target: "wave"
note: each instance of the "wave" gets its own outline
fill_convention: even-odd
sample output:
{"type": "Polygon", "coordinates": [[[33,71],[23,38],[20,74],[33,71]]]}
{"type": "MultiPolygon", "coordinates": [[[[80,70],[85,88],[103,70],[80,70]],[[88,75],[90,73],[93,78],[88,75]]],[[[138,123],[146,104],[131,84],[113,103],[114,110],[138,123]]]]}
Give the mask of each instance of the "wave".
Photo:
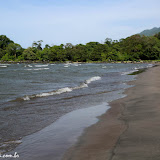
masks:
{"type": "Polygon", "coordinates": [[[73,63],[72,66],[80,66],[82,64],[78,63],[73,63]]]}
{"type": "Polygon", "coordinates": [[[139,71],[140,69],[149,68],[155,66],[154,64],[149,64],[145,67],[136,67],[132,70],[126,72],[122,72],[121,75],[124,75],[131,74],[131,73],[139,71]]]}
{"type": "Polygon", "coordinates": [[[53,95],[57,94],[61,94],[66,92],[70,92],[74,89],[67,87],[59,89],[56,91],[50,92],[46,93],[48,92],[45,93],[37,94],[36,97],[44,97],[53,95]]]}
{"type": "Polygon", "coordinates": [[[22,97],[24,98],[21,99],[25,100],[29,100],[33,98],[40,97],[44,97],[54,95],[60,94],[68,92],[70,92],[74,89],[67,87],[63,88],[62,88],[55,91],[50,92],[46,92],[34,95],[22,97]]]}
{"type": "Polygon", "coordinates": [[[34,66],[28,65],[28,67],[32,67],[34,66]]]}
{"type": "Polygon", "coordinates": [[[69,65],[64,65],[64,67],[69,67],[69,65]]]}
{"type": "Polygon", "coordinates": [[[6,68],[8,66],[0,66],[2,68],[6,68]]]}
{"type": "Polygon", "coordinates": [[[36,70],[34,71],[39,70],[48,70],[50,68],[35,68],[31,69],[24,69],[29,71],[32,70],[36,70]]]}
{"type": "Polygon", "coordinates": [[[88,87],[88,83],[89,84],[94,81],[100,80],[102,78],[99,76],[94,76],[96,77],[91,77],[91,78],[87,80],[79,86],[72,88],[75,89],[79,89],[88,87]]]}
{"type": "Polygon", "coordinates": [[[135,69],[130,71],[124,72],[122,72],[121,75],[126,75],[130,74],[134,72],[137,72],[138,70],[139,69],[135,69]]]}
{"type": "MultiPolygon", "coordinates": [[[[41,93],[39,94],[31,95],[27,95],[21,98],[22,100],[27,101],[33,99],[33,98],[44,97],[55,95],[56,95],[68,92],[72,92],[74,90],[84,88],[89,86],[87,85],[94,81],[100,80],[102,78],[98,76],[94,76],[96,77],[91,77],[91,78],[87,80],[83,83],[80,85],[76,87],[71,88],[71,87],[60,88],[60,89],[54,91],[41,93]]],[[[19,100],[19,98],[16,99],[19,100]]]]}
{"type": "Polygon", "coordinates": [[[132,70],[120,73],[122,74],[120,75],[126,75],[139,71],[141,69],[146,68],[144,67],[134,67],[136,68],[132,68],[132,70]]]}
{"type": "Polygon", "coordinates": [[[148,64],[147,68],[149,68],[155,66],[154,64],[148,64]]]}
{"type": "Polygon", "coordinates": [[[100,76],[96,76],[94,77],[93,77],[87,80],[86,81],[87,84],[91,83],[92,81],[96,81],[101,79],[101,77],[100,76]]]}
{"type": "Polygon", "coordinates": [[[0,64],[1,65],[6,66],[11,64],[7,64],[1,63],[3,64],[0,64]]]}
{"type": "Polygon", "coordinates": [[[47,64],[45,65],[35,65],[35,67],[47,67],[49,65],[47,64]]]}

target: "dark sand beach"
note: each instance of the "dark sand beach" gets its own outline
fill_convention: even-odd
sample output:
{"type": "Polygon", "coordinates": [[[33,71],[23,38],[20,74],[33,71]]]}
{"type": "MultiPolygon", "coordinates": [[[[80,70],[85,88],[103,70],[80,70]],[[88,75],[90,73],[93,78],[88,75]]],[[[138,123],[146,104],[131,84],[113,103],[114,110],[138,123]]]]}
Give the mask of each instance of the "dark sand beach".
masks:
{"type": "Polygon", "coordinates": [[[130,88],[125,91],[126,97],[112,102],[110,104],[111,108],[103,116],[99,117],[100,121],[96,124],[86,129],[82,136],[78,140],[77,144],[68,150],[63,159],[66,160],[160,160],[160,66],[150,68],[144,72],[138,75],[137,80],[130,83],[135,85],[134,87],[130,88]]]}

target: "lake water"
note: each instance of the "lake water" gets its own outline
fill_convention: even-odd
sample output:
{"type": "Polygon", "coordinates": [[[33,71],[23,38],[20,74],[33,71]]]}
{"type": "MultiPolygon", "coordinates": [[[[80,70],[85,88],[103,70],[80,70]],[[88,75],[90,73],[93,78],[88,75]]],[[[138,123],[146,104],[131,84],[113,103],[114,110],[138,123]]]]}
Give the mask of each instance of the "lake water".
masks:
{"type": "MultiPolygon", "coordinates": [[[[84,128],[97,122],[96,117],[104,113],[109,107],[107,103],[124,96],[123,93],[124,89],[130,87],[125,83],[132,80],[136,77],[127,74],[141,68],[151,67],[153,65],[147,64],[107,64],[103,63],[97,64],[80,64],[76,63],[74,64],[0,64],[0,152],[4,152],[12,150],[18,145],[20,151],[25,155],[24,151],[25,145],[29,143],[29,139],[32,139],[39,143],[39,141],[44,135],[48,134],[48,140],[43,141],[42,144],[48,141],[48,147],[50,141],[56,140],[56,144],[62,143],[62,138],[65,134],[70,139],[69,135],[73,132],[72,142],[75,141],[73,137],[78,137],[84,128]],[[79,118],[75,122],[75,124],[71,122],[79,115],[79,118]],[[67,130],[68,124],[72,128],[72,132],[67,130]],[[58,139],[52,135],[59,135],[58,139]],[[28,135],[32,136],[27,140],[28,135]],[[49,129],[46,129],[48,125],[49,129]]],[[[59,151],[63,152],[67,149],[62,147],[59,151]]],[[[34,145],[43,146],[40,144],[32,143],[35,149],[34,145]]],[[[67,146],[69,146],[67,142],[63,141],[67,146]]],[[[40,151],[38,150],[34,150],[35,153],[40,151]]],[[[52,149],[57,147],[53,145],[52,149]]],[[[55,153],[59,153],[56,150],[55,153]]],[[[69,141],[71,145],[73,144],[69,141]]]]}

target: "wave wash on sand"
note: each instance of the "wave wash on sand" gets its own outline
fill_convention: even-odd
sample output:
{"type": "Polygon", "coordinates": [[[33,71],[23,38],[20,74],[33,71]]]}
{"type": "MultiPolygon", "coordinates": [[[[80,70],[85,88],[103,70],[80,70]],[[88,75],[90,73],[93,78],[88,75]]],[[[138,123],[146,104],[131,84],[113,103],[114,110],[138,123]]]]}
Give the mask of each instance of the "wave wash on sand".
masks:
{"type": "Polygon", "coordinates": [[[63,160],[67,160],[71,159],[76,160],[115,160],[151,160],[149,159],[159,160],[160,154],[159,141],[160,143],[160,127],[159,129],[160,121],[160,101],[159,97],[160,89],[160,66],[156,67],[150,68],[145,72],[141,73],[138,77],[136,81],[132,82],[135,86],[126,90],[127,97],[114,101],[110,103],[111,108],[109,109],[107,113],[101,116],[99,123],[87,129],[83,135],[79,138],[79,142],[71,148],[64,156],[63,160]]]}

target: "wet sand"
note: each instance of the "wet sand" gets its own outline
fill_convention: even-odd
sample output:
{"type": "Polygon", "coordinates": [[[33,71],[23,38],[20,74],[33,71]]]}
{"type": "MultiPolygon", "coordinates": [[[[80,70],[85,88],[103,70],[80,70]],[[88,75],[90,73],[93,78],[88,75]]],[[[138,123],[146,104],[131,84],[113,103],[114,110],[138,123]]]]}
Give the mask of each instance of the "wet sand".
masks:
{"type": "Polygon", "coordinates": [[[135,86],[126,90],[124,94],[128,95],[124,98],[114,101],[110,104],[111,108],[103,116],[99,117],[100,121],[96,124],[86,129],[82,136],[78,140],[77,144],[68,150],[63,159],[64,160],[160,160],[160,66],[150,68],[145,72],[138,75],[137,80],[132,82],[135,86]]]}

